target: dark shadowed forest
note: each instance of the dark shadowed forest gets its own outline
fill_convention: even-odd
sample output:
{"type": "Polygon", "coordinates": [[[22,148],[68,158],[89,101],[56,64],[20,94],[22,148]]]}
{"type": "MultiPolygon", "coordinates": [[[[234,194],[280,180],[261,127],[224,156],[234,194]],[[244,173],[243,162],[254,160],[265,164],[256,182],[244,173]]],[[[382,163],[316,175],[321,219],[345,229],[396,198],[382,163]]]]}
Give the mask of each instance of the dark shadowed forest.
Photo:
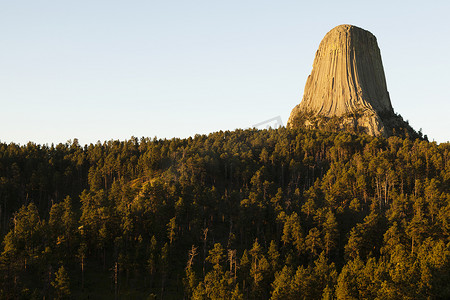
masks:
{"type": "Polygon", "coordinates": [[[126,141],[111,141],[83,146],[75,140],[59,145],[16,144],[0,144],[0,299],[373,299],[450,299],[450,144],[395,137],[387,138],[312,130],[292,130],[281,128],[276,130],[241,130],[220,132],[183,139],[132,138],[126,141]]]}

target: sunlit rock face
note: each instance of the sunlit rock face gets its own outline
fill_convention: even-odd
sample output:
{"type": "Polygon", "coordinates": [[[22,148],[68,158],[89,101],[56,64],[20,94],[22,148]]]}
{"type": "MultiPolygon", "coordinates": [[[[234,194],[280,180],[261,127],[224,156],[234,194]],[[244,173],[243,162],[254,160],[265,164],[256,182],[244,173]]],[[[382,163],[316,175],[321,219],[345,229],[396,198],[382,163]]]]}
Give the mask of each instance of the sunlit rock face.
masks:
{"type": "Polygon", "coordinates": [[[306,82],[302,101],[292,111],[288,121],[288,127],[335,127],[335,129],[348,129],[373,135],[391,135],[395,129],[404,131],[406,127],[410,127],[394,114],[388,91],[379,47],[375,36],[368,31],[352,25],[340,25],[328,32],[321,42],[315,56],[312,71],[306,82]]]}

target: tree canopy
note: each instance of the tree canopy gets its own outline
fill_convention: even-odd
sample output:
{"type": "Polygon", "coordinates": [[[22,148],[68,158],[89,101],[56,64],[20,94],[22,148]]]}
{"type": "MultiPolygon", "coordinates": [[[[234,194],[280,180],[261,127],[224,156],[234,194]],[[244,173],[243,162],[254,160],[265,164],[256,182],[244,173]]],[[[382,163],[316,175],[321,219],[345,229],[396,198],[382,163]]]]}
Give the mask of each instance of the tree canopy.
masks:
{"type": "Polygon", "coordinates": [[[444,299],[450,296],[450,144],[396,137],[385,138],[341,132],[278,128],[280,129],[223,131],[182,139],[132,138],[125,141],[110,141],[82,146],[76,140],[57,145],[17,144],[0,144],[0,230],[2,243],[0,258],[0,298],[82,298],[109,299],[115,296],[133,298],[202,299],[444,299]]]}

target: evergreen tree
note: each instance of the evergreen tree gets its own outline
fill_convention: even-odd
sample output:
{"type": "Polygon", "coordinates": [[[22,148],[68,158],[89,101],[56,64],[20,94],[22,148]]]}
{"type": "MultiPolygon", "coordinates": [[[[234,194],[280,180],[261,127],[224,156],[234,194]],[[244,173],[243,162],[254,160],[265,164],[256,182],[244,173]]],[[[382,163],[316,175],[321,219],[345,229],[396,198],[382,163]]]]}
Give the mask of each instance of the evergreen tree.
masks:
{"type": "Polygon", "coordinates": [[[70,289],[70,285],[69,278],[68,274],[65,269],[64,266],[61,266],[55,275],[55,279],[52,283],[52,285],[55,291],[56,299],[67,299],[70,295],[71,294],[70,289]]]}

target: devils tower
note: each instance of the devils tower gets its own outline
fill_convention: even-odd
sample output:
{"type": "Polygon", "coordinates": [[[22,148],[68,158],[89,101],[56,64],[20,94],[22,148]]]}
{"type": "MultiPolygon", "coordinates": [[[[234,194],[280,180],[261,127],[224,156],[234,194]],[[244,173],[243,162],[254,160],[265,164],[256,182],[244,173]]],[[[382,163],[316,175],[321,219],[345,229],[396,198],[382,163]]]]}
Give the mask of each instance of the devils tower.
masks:
{"type": "Polygon", "coordinates": [[[410,135],[416,132],[399,116],[394,113],[388,91],[380,53],[376,38],[372,33],[356,26],[348,25],[340,25],[328,32],[322,40],[316,53],[311,74],[307,80],[302,101],[292,111],[288,121],[288,127],[308,127],[341,130],[345,129],[366,134],[389,136],[393,134],[410,135]]]}

